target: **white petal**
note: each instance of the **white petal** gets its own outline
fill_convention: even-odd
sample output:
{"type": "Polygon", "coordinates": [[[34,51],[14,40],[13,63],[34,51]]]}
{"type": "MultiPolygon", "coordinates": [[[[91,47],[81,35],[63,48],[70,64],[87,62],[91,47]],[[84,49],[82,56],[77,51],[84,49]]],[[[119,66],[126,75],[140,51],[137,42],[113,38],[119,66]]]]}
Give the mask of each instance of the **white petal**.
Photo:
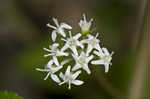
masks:
{"type": "Polygon", "coordinates": [[[84,65],[83,68],[88,74],[91,74],[91,72],[89,68],[88,69],[88,65],[84,65]]]}
{"type": "Polygon", "coordinates": [[[73,39],[77,40],[78,39],[81,37],[81,34],[80,33],[76,34],[74,37],[73,35],[73,39]]]}
{"type": "Polygon", "coordinates": [[[47,69],[42,69],[36,68],[37,71],[46,72],[50,71],[47,69]]]}
{"type": "Polygon", "coordinates": [[[89,22],[90,24],[90,26],[93,20],[93,18],[91,18],[89,22]]]}
{"type": "Polygon", "coordinates": [[[45,54],[44,57],[52,56],[54,54],[45,54]]]}
{"type": "Polygon", "coordinates": [[[72,35],[70,30],[69,33],[70,38],[72,38],[72,35]]]}
{"type": "Polygon", "coordinates": [[[57,55],[60,56],[68,56],[69,54],[70,53],[66,53],[62,51],[58,51],[57,55]]]}
{"type": "Polygon", "coordinates": [[[70,46],[70,48],[74,54],[78,56],[78,54],[77,50],[75,46],[70,46]]]}
{"type": "Polygon", "coordinates": [[[85,57],[85,54],[83,50],[80,55],[80,57],[85,57]]]}
{"type": "Polygon", "coordinates": [[[64,56],[68,56],[70,54],[65,52],[63,54],[64,56]]]}
{"type": "Polygon", "coordinates": [[[67,80],[64,81],[58,84],[61,85],[67,82],[67,80]]]}
{"type": "Polygon", "coordinates": [[[80,69],[82,67],[78,64],[77,64],[72,68],[72,72],[73,71],[80,69]]]}
{"type": "Polygon", "coordinates": [[[66,71],[65,74],[66,75],[70,75],[70,72],[71,66],[68,66],[66,71]]]}
{"type": "Polygon", "coordinates": [[[78,41],[76,41],[77,46],[80,46],[83,50],[84,47],[82,43],[78,41]]]}
{"type": "Polygon", "coordinates": [[[91,63],[96,65],[99,64],[104,64],[104,61],[100,59],[101,60],[96,60],[91,62],[91,63]]]}
{"type": "Polygon", "coordinates": [[[65,23],[61,23],[60,27],[67,29],[71,29],[73,28],[69,25],[65,23]]]}
{"type": "Polygon", "coordinates": [[[52,33],[52,39],[54,43],[55,41],[57,36],[56,31],[57,30],[53,30],[52,33]]]}
{"type": "Polygon", "coordinates": [[[51,73],[52,72],[49,72],[44,79],[44,80],[48,80],[47,79],[51,73]]]}
{"type": "Polygon", "coordinates": [[[94,36],[93,36],[89,34],[88,37],[88,39],[94,39],[94,36]]]}
{"type": "Polygon", "coordinates": [[[47,65],[47,67],[51,66],[53,64],[53,60],[50,60],[47,65]]]}
{"type": "Polygon", "coordinates": [[[102,50],[98,42],[95,46],[95,50],[96,49],[100,52],[102,52],[102,50]]]}
{"type": "Polygon", "coordinates": [[[92,60],[94,56],[92,55],[88,57],[87,56],[86,60],[87,64],[90,60],[92,60]]]}
{"type": "Polygon", "coordinates": [[[74,80],[73,79],[72,84],[77,85],[82,85],[84,82],[80,80],[74,80]]]}
{"type": "Polygon", "coordinates": [[[90,41],[88,39],[84,39],[84,40],[79,41],[82,43],[88,43],[90,41]]]}
{"type": "Polygon", "coordinates": [[[58,83],[60,83],[60,81],[57,75],[53,74],[51,74],[51,76],[52,80],[53,80],[58,83]]]}
{"type": "Polygon", "coordinates": [[[64,51],[69,48],[68,44],[67,43],[62,47],[61,51],[64,51]]]}
{"type": "Polygon", "coordinates": [[[93,47],[89,44],[88,45],[86,56],[88,56],[91,51],[92,51],[93,47]]]}
{"type": "Polygon", "coordinates": [[[103,52],[104,50],[105,55],[109,56],[110,55],[107,49],[106,48],[102,48],[103,52]]]}
{"type": "Polygon", "coordinates": [[[54,50],[60,45],[57,43],[55,43],[51,46],[49,47],[53,50],[54,50]]]}
{"type": "Polygon", "coordinates": [[[105,64],[105,72],[106,74],[109,70],[109,64],[105,64]]]}
{"type": "Polygon", "coordinates": [[[49,52],[51,52],[49,49],[45,48],[42,49],[49,52]]]}
{"type": "Polygon", "coordinates": [[[99,35],[99,34],[98,31],[95,37],[96,39],[99,35]]]}
{"type": "Polygon", "coordinates": [[[109,62],[113,59],[111,58],[113,57],[109,56],[108,61],[109,62]]]}
{"type": "Polygon", "coordinates": [[[60,72],[59,77],[63,79],[64,81],[64,76],[62,72],[60,72]]]}
{"type": "Polygon", "coordinates": [[[68,84],[69,84],[68,88],[70,91],[71,87],[71,81],[69,80],[68,84]]]}
{"type": "Polygon", "coordinates": [[[62,66],[71,61],[73,59],[67,59],[61,62],[61,66],[62,66]]]}
{"type": "Polygon", "coordinates": [[[75,72],[72,76],[73,79],[76,79],[79,75],[81,72],[82,71],[79,71],[75,72]]]}
{"type": "Polygon", "coordinates": [[[53,60],[56,65],[59,66],[59,63],[56,56],[53,56],[53,60]]]}
{"type": "Polygon", "coordinates": [[[83,21],[81,19],[80,22],[78,24],[81,28],[82,26],[83,21]]]}
{"type": "Polygon", "coordinates": [[[86,22],[86,18],[85,14],[83,14],[83,18],[84,22],[86,22]]]}
{"type": "Polygon", "coordinates": [[[58,30],[58,34],[59,33],[64,37],[66,37],[66,34],[62,28],[59,28],[58,30]]]}
{"type": "Polygon", "coordinates": [[[63,38],[61,38],[61,40],[67,42],[67,40],[63,38]]]}
{"type": "Polygon", "coordinates": [[[49,24],[47,24],[47,26],[56,30],[57,28],[56,27],[49,24]]]}
{"type": "Polygon", "coordinates": [[[62,67],[62,66],[58,66],[52,69],[54,74],[56,72],[59,71],[62,67]]]}
{"type": "Polygon", "coordinates": [[[78,61],[78,56],[74,54],[72,54],[73,57],[76,62],[78,61]]]}
{"type": "Polygon", "coordinates": [[[55,18],[53,18],[53,20],[57,27],[59,27],[59,24],[57,19],[55,18]]]}
{"type": "Polygon", "coordinates": [[[94,51],[93,53],[98,56],[101,57],[103,57],[104,56],[102,52],[94,51]]]}

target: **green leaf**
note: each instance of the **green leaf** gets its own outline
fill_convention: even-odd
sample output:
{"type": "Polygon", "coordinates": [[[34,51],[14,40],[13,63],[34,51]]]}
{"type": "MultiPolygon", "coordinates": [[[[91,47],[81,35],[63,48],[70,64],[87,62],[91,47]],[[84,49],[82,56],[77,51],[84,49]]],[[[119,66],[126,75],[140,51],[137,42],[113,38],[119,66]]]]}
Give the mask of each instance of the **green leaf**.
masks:
{"type": "Polygon", "coordinates": [[[19,96],[17,93],[5,91],[0,91],[0,99],[23,99],[23,97],[19,96]]]}

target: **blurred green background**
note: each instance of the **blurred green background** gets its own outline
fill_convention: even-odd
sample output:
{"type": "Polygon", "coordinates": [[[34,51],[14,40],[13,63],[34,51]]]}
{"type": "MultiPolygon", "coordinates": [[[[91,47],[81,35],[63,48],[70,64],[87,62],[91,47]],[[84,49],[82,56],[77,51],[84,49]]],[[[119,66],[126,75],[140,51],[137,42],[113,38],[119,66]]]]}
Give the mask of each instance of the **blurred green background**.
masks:
{"type": "Polygon", "coordinates": [[[148,0],[1,0],[0,5],[0,50],[1,54],[0,61],[0,90],[4,90],[13,91],[24,97],[26,99],[58,99],[62,98],[67,99],[150,99],[150,76],[149,78],[150,64],[150,43],[150,6],[148,0]],[[66,86],[59,86],[51,80],[44,81],[45,74],[36,71],[35,68],[44,66],[47,62],[49,60],[43,57],[44,54],[43,47],[47,47],[51,42],[50,40],[51,34],[52,29],[47,28],[46,25],[48,23],[52,23],[52,17],[56,17],[59,21],[67,23],[74,27],[73,31],[78,33],[79,29],[78,23],[81,18],[84,12],[88,18],[94,18],[93,27],[92,25],[94,31],[98,31],[100,34],[100,38],[102,46],[106,46],[110,51],[114,51],[115,53],[113,56],[112,65],[108,74],[104,74],[104,67],[97,66],[92,68],[92,75],[82,75],[82,79],[86,82],[83,86],[73,86],[72,90],[68,90],[66,86]]]}

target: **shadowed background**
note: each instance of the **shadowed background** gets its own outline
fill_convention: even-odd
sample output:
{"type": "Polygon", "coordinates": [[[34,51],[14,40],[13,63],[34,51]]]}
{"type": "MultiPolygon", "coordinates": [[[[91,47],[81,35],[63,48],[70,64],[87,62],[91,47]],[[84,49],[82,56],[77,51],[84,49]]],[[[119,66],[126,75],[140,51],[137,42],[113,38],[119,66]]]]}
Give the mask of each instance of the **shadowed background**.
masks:
{"type": "Polygon", "coordinates": [[[67,99],[150,99],[149,91],[150,91],[149,66],[149,53],[150,49],[149,45],[150,29],[149,31],[150,22],[149,7],[148,0],[3,0],[0,4],[0,50],[1,54],[0,61],[0,90],[5,90],[17,92],[18,94],[22,96],[26,99],[58,99],[62,98],[67,99]],[[81,77],[85,82],[83,86],[73,86],[72,90],[68,90],[66,86],[59,86],[51,80],[44,81],[45,74],[36,71],[35,68],[38,67],[43,67],[47,62],[49,60],[43,57],[44,54],[43,47],[47,47],[50,43],[51,31],[53,30],[45,26],[48,23],[52,23],[52,17],[56,17],[60,22],[65,22],[69,24],[73,27],[73,32],[76,33],[80,30],[78,23],[81,18],[83,13],[87,14],[87,19],[94,18],[92,29],[94,31],[98,31],[100,34],[100,38],[102,46],[106,46],[109,51],[114,51],[115,53],[113,56],[112,65],[110,69],[109,73],[105,74],[103,66],[97,66],[92,67],[92,75],[87,75],[85,74],[81,77]]]}

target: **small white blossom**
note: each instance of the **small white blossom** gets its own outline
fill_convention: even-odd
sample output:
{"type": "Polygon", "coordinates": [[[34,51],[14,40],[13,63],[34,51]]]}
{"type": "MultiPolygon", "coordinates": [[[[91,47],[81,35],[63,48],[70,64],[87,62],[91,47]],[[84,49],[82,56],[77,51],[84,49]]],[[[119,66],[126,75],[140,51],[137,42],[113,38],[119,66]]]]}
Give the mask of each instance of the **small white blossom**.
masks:
{"type": "Polygon", "coordinates": [[[113,52],[110,54],[106,48],[102,48],[102,52],[94,51],[93,53],[100,57],[100,59],[99,60],[95,60],[91,62],[91,63],[96,65],[101,64],[105,66],[105,72],[108,72],[109,70],[109,65],[113,64],[111,63],[112,57],[112,56],[114,52],[113,52]]]}
{"type": "Polygon", "coordinates": [[[45,57],[50,56],[52,56],[55,64],[58,65],[59,65],[58,62],[57,56],[68,56],[68,53],[62,51],[58,49],[59,44],[57,43],[52,44],[50,47],[49,45],[49,49],[45,48],[43,49],[51,53],[44,55],[45,57]]]}
{"type": "Polygon", "coordinates": [[[66,37],[66,35],[64,31],[64,29],[70,29],[68,30],[72,29],[72,27],[65,23],[61,23],[59,24],[57,19],[55,18],[53,18],[53,20],[56,25],[56,27],[49,24],[47,24],[47,26],[54,29],[52,32],[52,40],[55,41],[57,36],[56,32],[57,33],[58,33],[62,35],[64,37],[66,37]]]}
{"type": "Polygon", "coordinates": [[[60,81],[57,75],[55,74],[54,73],[60,70],[63,66],[64,65],[55,65],[53,61],[54,60],[50,60],[47,65],[46,65],[44,69],[42,69],[36,68],[37,71],[46,72],[47,72],[47,74],[45,78],[43,79],[46,80],[50,75],[51,77],[55,82],[60,83],[60,81]]]}
{"type": "Polygon", "coordinates": [[[81,36],[81,34],[79,33],[74,36],[73,37],[70,30],[69,32],[70,38],[66,38],[68,39],[66,40],[62,38],[62,40],[66,42],[62,49],[61,50],[63,51],[67,49],[68,48],[70,48],[73,52],[74,54],[78,55],[78,51],[77,51],[76,47],[79,46],[82,48],[84,48],[84,47],[80,41],[78,40],[81,36]]]}
{"type": "Polygon", "coordinates": [[[72,27],[69,25],[65,23],[59,23],[57,19],[55,18],[53,18],[53,20],[55,24],[54,26],[48,23],[47,26],[53,29],[51,36],[51,37],[53,44],[48,47],[50,48],[43,48],[44,50],[48,52],[48,53],[43,56],[51,58],[50,59],[50,60],[45,66],[43,69],[37,68],[35,69],[38,71],[42,72],[46,72],[46,77],[43,79],[45,80],[49,78],[49,77],[54,81],[60,85],[65,84],[65,82],[68,86],[68,89],[71,89],[71,85],[73,84],[78,86],[83,84],[85,82],[75,79],[82,73],[80,72],[84,71],[88,74],[91,74],[91,69],[90,71],[89,63],[92,67],[92,63],[94,65],[104,65],[105,69],[105,73],[109,71],[109,66],[113,63],[111,63],[113,52],[111,53],[105,48],[101,48],[100,44],[100,40],[98,38],[99,33],[95,34],[97,35],[95,37],[91,32],[91,27],[93,19],[87,20],[85,14],[83,14],[83,17],[78,24],[80,26],[81,30],[80,32],[74,35],[72,35],[71,31],[72,27]],[[57,36],[61,36],[61,40],[57,38],[57,36]],[[60,43],[55,43],[58,42],[60,43]],[[63,72],[64,70],[64,74],[63,72]]]}
{"type": "Polygon", "coordinates": [[[80,80],[76,80],[76,79],[79,75],[81,72],[82,71],[78,71],[74,73],[73,73],[69,70],[71,70],[71,66],[68,66],[66,70],[65,75],[61,72],[59,76],[61,76],[59,77],[63,79],[63,83],[62,81],[59,85],[61,85],[65,83],[68,83],[69,85],[68,89],[71,89],[71,84],[78,85],[82,85],[84,82],[80,80]]]}
{"type": "Polygon", "coordinates": [[[83,43],[87,43],[88,45],[86,55],[88,56],[89,53],[94,49],[96,49],[101,52],[101,48],[99,42],[100,44],[100,40],[98,39],[97,38],[99,34],[98,32],[95,37],[89,34],[88,37],[89,38],[81,41],[83,43]]]}
{"type": "Polygon", "coordinates": [[[83,68],[89,75],[91,73],[90,68],[89,70],[88,65],[89,61],[93,59],[93,55],[89,56],[85,56],[87,55],[82,51],[80,55],[81,56],[79,56],[72,54],[73,57],[76,63],[74,67],[71,69],[74,71],[78,69],[83,68]]]}
{"type": "Polygon", "coordinates": [[[82,34],[84,34],[84,35],[89,33],[90,32],[90,28],[92,24],[93,19],[89,19],[91,20],[88,22],[87,22],[85,14],[83,14],[83,20],[80,20],[79,25],[81,28],[82,34]]]}

